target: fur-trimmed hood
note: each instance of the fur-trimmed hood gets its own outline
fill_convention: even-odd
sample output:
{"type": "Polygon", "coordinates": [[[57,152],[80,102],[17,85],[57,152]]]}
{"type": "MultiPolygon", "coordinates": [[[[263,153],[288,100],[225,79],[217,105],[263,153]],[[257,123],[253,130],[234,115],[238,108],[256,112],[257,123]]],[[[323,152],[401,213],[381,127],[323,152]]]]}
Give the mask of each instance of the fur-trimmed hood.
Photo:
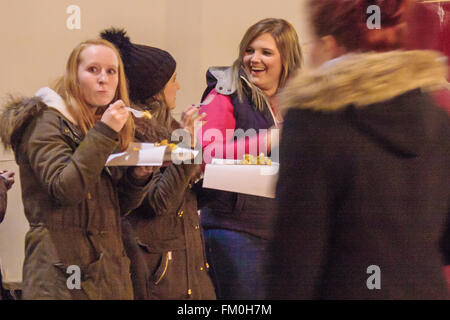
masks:
{"type": "Polygon", "coordinates": [[[76,122],[70,114],[62,98],[54,91],[47,87],[45,87],[38,90],[34,96],[26,98],[22,97],[9,97],[0,114],[0,137],[6,149],[12,146],[13,150],[18,142],[19,142],[25,128],[26,128],[33,118],[42,113],[42,111],[50,107],[51,108],[55,109],[67,118],[71,123],[76,124],[76,122]]]}
{"type": "Polygon", "coordinates": [[[290,108],[311,109],[319,111],[335,111],[350,105],[361,107],[391,99],[408,91],[420,88],[425,91],[430,91],[446,86],[447,66],[445,57],[434,51],[394,51],[383,53],[351,53],[326,62],[317,69],[305,70],[296,75],[284,89],[280,95],[280,104],[283,109],[290,108]]]}
{"type": "Polygon", "coordinates": [[[427,144],[438,142],[444,132],[437,132],[438,128],[443,128],[448,118],[445,112],[434,107],[431,98],[423,93],[446,87],[447,66],[446,59],[437,52],[429,51],[393,51],[385,53],[348,54],[325,63],[317,69],[303,71],[290,81],[280,95],[280,104],[284,111],[291,109],[299,109],[338,117],[392,152],[404,156],[417,156],[425,151],[427,144]]]}

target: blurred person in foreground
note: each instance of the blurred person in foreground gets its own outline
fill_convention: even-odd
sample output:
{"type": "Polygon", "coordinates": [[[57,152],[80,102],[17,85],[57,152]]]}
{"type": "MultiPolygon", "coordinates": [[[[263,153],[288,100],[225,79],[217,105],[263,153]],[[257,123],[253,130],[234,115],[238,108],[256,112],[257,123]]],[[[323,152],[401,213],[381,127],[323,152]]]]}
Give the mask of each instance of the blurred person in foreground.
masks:
{"type": "Polygon", "coordinates": [[[430,51],[402,51],[407,27],[408,14],[415,2],[402,0],[372,1],[350,0],[315,0],[308,3],[315,38],[311,50],[312,67],[295,77],[280,96],[280,105],[287,109],[280,148],[280,174],[277,190],[279,212],[271,254],[274,276],[270,284],[271,299],[444,299],[449,297],[442,272],[442,250],[448,257],[449,247],[448,237],[441,236],[448,219],[450,204],[450,120],[445,111],[435,105],[427,92],[436,90],[446,83],[446,60],[440,54],[430,51]],[[366,12],[369,5],[378,5],[381,10],[381,29],[369,30],[365,24],[369,16],[366,12]]]}

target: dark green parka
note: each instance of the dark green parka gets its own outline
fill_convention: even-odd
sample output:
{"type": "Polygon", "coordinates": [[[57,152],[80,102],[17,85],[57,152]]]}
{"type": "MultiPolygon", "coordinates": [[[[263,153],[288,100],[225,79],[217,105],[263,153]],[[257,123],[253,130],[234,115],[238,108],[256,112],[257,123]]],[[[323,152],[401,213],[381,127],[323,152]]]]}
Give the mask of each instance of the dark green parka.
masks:
{"type": "Polygon", "coordinates": [[[61,98],[53,91],[47,88],[40,92],[40,97],[18,100],[10,103],[0,116],[1,136],[4,144],[12,147],[19,168],[23,203],[26,217],[30,225],[25,241],[25,256],[22,289],[24,299],[134,299],[129,270],[129,261],[123,247],[120,215],[125,214],[139,205],[148,189],[148,182],[133,180],[129,172],[118,168],[105,168],[106,159],[118,146],[117,133],[100,121],[84,136],[68,112],[61,98]],[[82,286],[77,290],[77,282],[68,271],[69,266],[79,266],[82,286]],[[75,289],[68,289],[68,283],[75,285],[75,289]]]}
{"type": "MultiPolygon", "coordinates": [[[[198,213],[198,193],[192,182],[201,173],[201,165],[189,164],[176,165],[172,164],[153,173],[149,193],[139,208],[135,210],[126,218],[131,225],[130,232],[128,236],[127,251],[131,259],[133,283],[136,299],[216,299],[214,288],[209,273],[209,266],[206,259],[203,236],[198,213]]],[[[136,138],[141,141],[152,142],[170,138],[170,132],[155,121],[136,119],[136,138]]]]}

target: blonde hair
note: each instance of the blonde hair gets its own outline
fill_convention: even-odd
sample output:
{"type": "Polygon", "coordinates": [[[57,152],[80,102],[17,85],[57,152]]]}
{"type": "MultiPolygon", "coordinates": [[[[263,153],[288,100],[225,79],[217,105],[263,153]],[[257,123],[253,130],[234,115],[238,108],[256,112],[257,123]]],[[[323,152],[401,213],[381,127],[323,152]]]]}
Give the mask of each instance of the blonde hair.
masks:
{"type": "MultiPolygon", "coordinates": [[[[63,98],[67,106],[68,110],[85,134],[93,127],[98,120],[84,99],[78,84],[78,68],[81,61],[80,54],[88,47],[94,45],[101,45],[109,48],[113,50],[117,57],[119,65],[118,72],[118,84],[113,101],[120,99],[129,107],[130,103],[123,63],[119,53],[113,44],[108,41],[101,39],[94,39],[82,42],[78,46],[74,48],[70,55],[66,65],[66,71],[63,77],[57,80],[53,86],[54,90],[63,98]]],[[[119,133],[119,146],[121,151],[125,150],[133,139],[134,135],[134,123],[131,115],[122,129],[119,133]]]]}
{"type": "Polygon", "coordinates": [[[302,55],[297,34],[294,28],[290,23],[283,19],[268,18],[260,21],[248,28],[240,43],[238,59],[234,63],[232,67],[233,77],[233,81],[236,86],[239,98],[242,102],[243,94],[243,87],[241,79],[240,70],[244,71],[247,77],[246,82],[250,88],[252,93],[252,99],[256,107],[259,111],[263,111],[265,98],[262,91],[248,80],[248,75],[243,65],[243,58],[248,47],[256,38],[265,33],[269,33],[274,39],[281,56],[282,71],[280,76],[279,85],[279,89],[285,85],[288,78],[292,76],[301,65],[302,61],[302,55]]]}

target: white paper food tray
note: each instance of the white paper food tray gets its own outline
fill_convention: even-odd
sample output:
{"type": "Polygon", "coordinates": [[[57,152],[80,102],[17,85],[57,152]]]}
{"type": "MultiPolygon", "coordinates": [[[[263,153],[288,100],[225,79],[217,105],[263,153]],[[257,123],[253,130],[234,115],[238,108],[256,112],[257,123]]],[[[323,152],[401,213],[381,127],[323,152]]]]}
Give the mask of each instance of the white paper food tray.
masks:
{"type": "Polygon", "coordinates": [[[173,151],[167,146],[163,146],[155,147],[153,143],[140,143],[132,142],[125,152],[117,153],[113,154],[107,159],[106,166],[161,166],[163,162],[174,161],[184,161],[192,159],[199,153],[195,150],[178,147],[173,151]]]}
{"type": "Polygon", "coordinates": [[[208,188],[234,192],[272,198],[275,198],[275,189],[278,178],[279,163],[272,163],[272,165],[239,165],[239,160],[223,159],[213,159],[211,164],[206,164],[204,175],[203,187],[208,188]]]}

